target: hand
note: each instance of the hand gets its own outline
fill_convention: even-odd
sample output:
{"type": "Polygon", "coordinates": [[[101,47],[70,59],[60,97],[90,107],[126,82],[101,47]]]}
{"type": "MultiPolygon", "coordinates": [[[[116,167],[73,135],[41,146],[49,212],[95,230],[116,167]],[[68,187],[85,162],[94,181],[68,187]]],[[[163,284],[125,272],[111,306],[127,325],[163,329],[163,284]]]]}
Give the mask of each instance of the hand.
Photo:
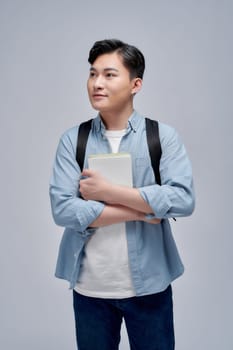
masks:
{"type": "Polygon", "coordinates": [[[87,200],[106,201],[106,199],[113,185],[113,184],[106,180],[99,172],[89,169],[84,169],[81,175],[86,178],[80,180],[80,187],[79,189],[82,196],[85,200],[87,200]]]}

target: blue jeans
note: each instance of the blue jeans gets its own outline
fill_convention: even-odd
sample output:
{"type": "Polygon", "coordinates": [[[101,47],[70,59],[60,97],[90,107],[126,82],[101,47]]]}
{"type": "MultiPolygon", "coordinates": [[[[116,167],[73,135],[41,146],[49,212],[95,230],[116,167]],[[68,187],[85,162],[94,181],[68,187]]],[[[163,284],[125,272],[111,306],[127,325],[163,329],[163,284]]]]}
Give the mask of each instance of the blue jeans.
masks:
{"type": "Polygon", "coordinates": [[[174,350],[175,346],[173,320],[173,313],[172,290],[170,285],[165,291],[151,295],[127,298],[123,299],[106,299],[89,297],[81,295],[73,290],[73,303],[74,309],[78,350],[117,350],[120,342],[120,332],[122,320],[124,317],[131,350],[174,350]]]}

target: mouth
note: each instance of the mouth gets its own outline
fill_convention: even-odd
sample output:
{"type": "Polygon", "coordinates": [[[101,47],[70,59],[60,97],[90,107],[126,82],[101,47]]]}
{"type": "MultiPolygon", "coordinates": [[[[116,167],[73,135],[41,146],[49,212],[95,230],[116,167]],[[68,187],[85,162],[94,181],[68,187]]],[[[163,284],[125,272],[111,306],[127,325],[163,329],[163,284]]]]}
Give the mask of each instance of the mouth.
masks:
{"type": "Polygon", "coordinates": [[[101,94],[94,94],[91,96],[95,99],[101,99],[107,97],[107,95],[101,94]]]}

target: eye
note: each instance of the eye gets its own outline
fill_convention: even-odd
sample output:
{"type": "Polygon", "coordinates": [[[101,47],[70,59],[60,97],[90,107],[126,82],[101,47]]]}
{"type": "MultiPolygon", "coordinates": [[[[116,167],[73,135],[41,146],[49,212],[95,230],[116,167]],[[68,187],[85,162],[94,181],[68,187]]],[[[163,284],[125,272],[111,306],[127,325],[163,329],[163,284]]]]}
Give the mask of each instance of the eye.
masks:
{"type": "Polygon", "coordinates": [[[111,78],[116,76],[117,75],[111,72],[107,73],[106,76],[107,78],[111,78]]]}
{"type": "Polygon", "coordinates": [[[93,77],[97,74],[95,72],[91,71],[89,75],[89,77],[93,77]]]}

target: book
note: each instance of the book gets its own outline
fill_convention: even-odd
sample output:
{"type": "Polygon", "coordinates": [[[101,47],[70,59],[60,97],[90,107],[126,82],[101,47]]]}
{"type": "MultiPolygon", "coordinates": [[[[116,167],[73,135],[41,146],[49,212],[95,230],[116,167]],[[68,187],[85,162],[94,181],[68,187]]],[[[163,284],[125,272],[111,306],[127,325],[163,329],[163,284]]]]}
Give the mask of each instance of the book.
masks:
{"type": "Polygon", "coordinates": [[[133,186],[132,173],[132,161],[130,153],[109,153],[107,154],[97,154],[89,155],[88,160],[88,164],[89,168],[95,170],[99,172],[108,180],[115,184],[120,185],[132,187],[133,186]]]}

